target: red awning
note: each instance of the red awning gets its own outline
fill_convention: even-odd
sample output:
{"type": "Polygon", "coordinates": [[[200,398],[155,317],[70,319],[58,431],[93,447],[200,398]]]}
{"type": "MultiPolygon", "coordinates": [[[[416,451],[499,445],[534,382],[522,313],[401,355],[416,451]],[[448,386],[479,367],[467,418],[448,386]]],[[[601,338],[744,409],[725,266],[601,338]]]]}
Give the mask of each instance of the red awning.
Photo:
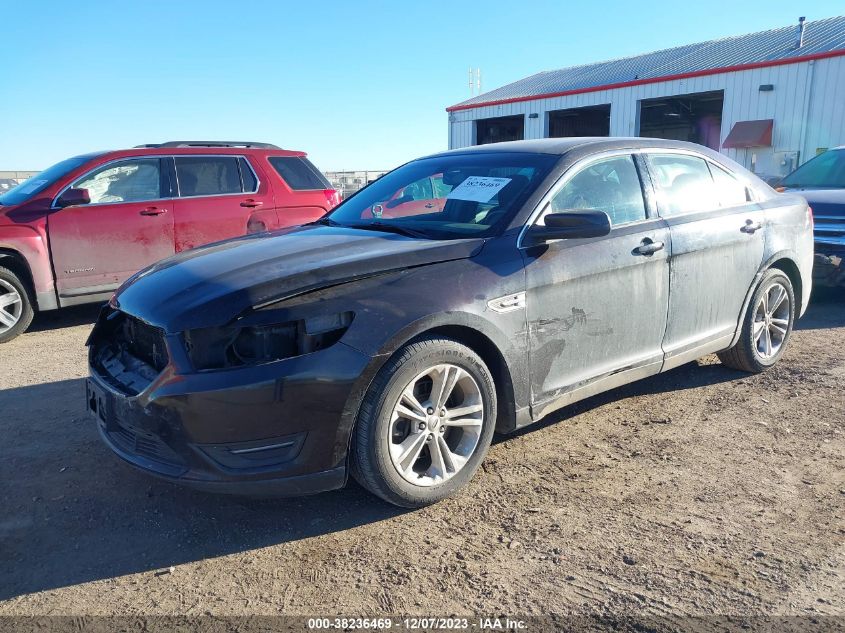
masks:
{"type": "Polygon", "coordinates": [[[742,121],[736,122],[723,143],[723,148],[735,148],[768,147],[772,145],[773,119],[765,119],[763,120],[742,121]]]}

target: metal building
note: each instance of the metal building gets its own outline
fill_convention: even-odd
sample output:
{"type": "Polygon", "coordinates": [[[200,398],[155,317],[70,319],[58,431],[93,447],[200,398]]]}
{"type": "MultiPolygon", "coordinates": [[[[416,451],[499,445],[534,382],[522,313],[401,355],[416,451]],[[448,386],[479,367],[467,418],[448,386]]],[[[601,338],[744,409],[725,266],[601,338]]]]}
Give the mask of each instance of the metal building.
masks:
{"type": "Polygon", "coordinates": [[[541,72],[447,108],[449,115],[449,147],[454,148],[499,141],[564,136],[645,136],[694,141],[721,151],[766,179],[780,176],[827,148],[845,144],[845,16],[799,23],[781,28],[705,42],[605,62],[541,72]]]}

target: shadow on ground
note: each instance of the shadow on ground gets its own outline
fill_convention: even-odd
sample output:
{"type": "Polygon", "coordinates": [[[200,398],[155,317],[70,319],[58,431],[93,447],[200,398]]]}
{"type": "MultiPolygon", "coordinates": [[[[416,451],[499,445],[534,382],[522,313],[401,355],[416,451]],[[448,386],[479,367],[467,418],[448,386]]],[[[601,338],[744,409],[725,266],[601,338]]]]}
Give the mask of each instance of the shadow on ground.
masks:
{"type": "MultiPolygon", "coordinates": [[[[235,553],[247,555],[253,550],[391,519],[405,512],[380,501],[353,484],[340,491],[304,498],[281,500],[254,500],[197,493],[151,478],[119,462],[99,440],[94,424],[84,412],[84,380],[75,379],[0,391],[0,509],[0,599],[139,572],[151,572],[174,565],[235,553]]],[[[738,379],[745,375],[718,365],[698,365],[694,363],[567,407],[524,432],[531,432],[615,400],[640,395],[690,389],[738,379]]],[[[845,323],[843,301],[812,306],[801,328],[842,327],[845,323]]],[[[67,317],[72,320],[94,318],[96,308],[67,317]]]]}
{"type": "Polygon", "coordinates": [[[33,322],[28,329],[29,332],[36,332],[66,328],[89,324],[93,325],[96,320],[102,305],[103,304],[94,304],[78,306],[40,313],[36,314],[33,322]]]}

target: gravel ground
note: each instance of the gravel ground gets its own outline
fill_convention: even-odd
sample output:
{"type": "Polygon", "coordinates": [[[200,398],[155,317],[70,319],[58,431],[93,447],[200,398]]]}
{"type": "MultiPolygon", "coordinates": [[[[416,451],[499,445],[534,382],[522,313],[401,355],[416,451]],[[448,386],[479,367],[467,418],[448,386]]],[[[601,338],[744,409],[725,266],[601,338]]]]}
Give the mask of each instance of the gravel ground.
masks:
{"type": "Polygon", "coordinates": [[[714,356],[575,405],[522,433],[495,441],[484,467],[463,495],[420,511],[401,511],[375,499],[353,484],[341,491],[301,499],[266,501],[210,496],[156,481],[121,464],[102,444],[84,410],[85,338],[97,311],[87,307],[39,317],[31,331],[0,350],[0,615],[179,615],[314,614],[362,616],[385,614],[627,614],[678,617],[711,614],[776,615],[845,614],[845,302],[841,294],[816,300],[795,333],[784,361],[764,375],[748,376],[722,367],[714,356]]]}

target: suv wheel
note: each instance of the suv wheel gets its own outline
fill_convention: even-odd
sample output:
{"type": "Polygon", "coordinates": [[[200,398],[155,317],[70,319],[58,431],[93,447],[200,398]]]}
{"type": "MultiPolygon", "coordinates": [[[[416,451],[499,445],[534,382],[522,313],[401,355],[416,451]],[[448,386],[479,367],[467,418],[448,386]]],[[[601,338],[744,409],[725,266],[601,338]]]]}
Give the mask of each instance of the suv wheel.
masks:
{"type": "Polygon", "coordinates": [[[353,475],[361,485],[387,501],[405,507],[421,507],[446,498],[465,485],[475,473],[489,448],[496,421],[496,392],[492,375],[480,357],[468,347],[450,339],[426,338],[410,344],[399,350],[378,374],[362,404],[353,439],[351,461],[353,475]]]}
{"type": "Polygon", "coordinates": [[[776,269],[770,269],[763,276],[753,296],[743,324],[741,336],[734,347],[718,354],[721,361],[724,365],[737,369],[754,373],[759,373],[775,364],[783,355],[794,324],[795,314],[795,304],[793,287],[787,275],[776,269]]]}
{"type": "Polygon", "coordinates": [[[30,324],[34,315],[31,299],[27,287],[18,277],[15,273],[8,269],[0,267],[0,343],[8,342],[24,332],[30,324]]]}

